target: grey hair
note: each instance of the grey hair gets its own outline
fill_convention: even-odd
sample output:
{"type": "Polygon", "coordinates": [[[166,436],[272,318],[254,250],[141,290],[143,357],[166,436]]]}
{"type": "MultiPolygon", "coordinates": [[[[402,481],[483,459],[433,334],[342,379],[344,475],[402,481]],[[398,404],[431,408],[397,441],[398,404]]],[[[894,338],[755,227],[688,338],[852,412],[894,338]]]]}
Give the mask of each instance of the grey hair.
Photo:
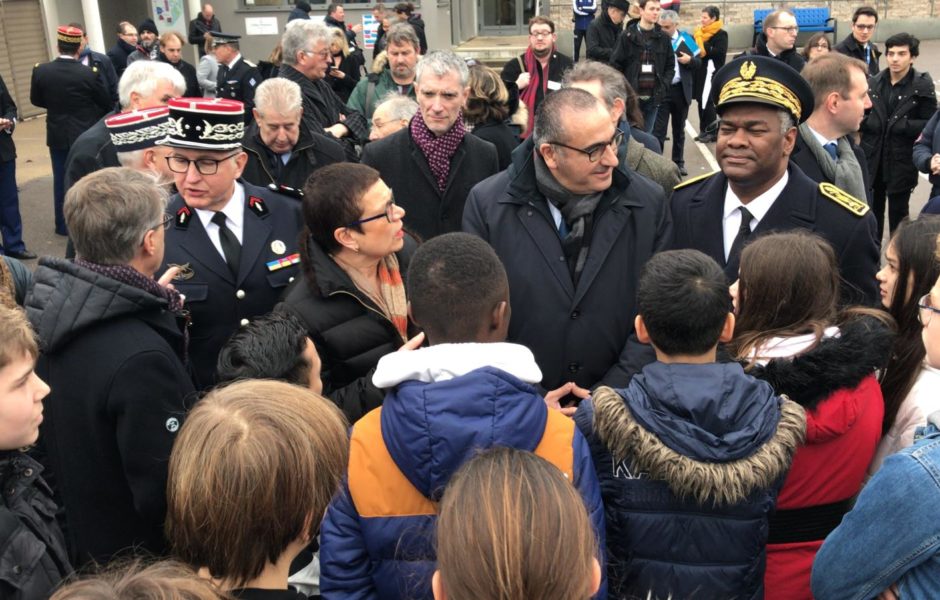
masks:
{"type": "Polygon", "coordinates": [[[792,128],[796,127],[796,123],[794,118],[792,114],[788,111],[783,109],[777,110],[780,121],[781,126],[780,128],[781,134],[785,134],[792,128]]]}
{"type": "Polygon", "coordinates": [[[308,51],[320,42],[329,47],[331,40],[330,28],[322,22],[303,19],[296,19],[288,24],[281,41],[282,49],[282,62],[292,66],[297,64],[297,52],[308,51]]]}
{"type": "Polygon", "coordinates": [[[387,41],[386,47],[392,44],[401,45],[410,44],[415,48],[416,52],[420,52],[420,43],[418,38],[412,25],[406,22],[399,22],[392,25],[386,33],[385,38],[387,41]]]}
{"type": "Polygon", "coordinates": [[[533,140],[536,148],[545,143],[562,142],[567,139],[562,123],[562,115],[571,112],[586,112],[602,106],[600,101],[587,91],[576,88],[567,88],[552,93],[546,96],[536,111],[533,130],[533,140]]]}
{"type": "Polygon", "coordinates": [[[182,74],[167,63],[156,61],[139,60],[130,64],[121,76],[118,87],[119,101],[122,109],[130,109],[132,92],[144,97],[151,96],[155,91],[159,81],[164,79],[172,84],[176,97],[181,97],[185,93],[186,84],[182,74]]]}
{"type": "Polygon", "coordinates": [[[380,108],[387,108],[389,119],[398,120],[402,119],[409,120],[416,114],[419,109],[418,103],[414,100],[407,96],[402,95],[393,91],[386,94],[376,107],[376,112],[380,108]]]}
{"type": "Polygon", "coordinates": [[[456,72],[459,76],[461,86],[466,87],[468,83],[469,73],[465,60],[454,53],[450,51],[435,50],[430,52],[419,60],[417,64],[416,71],[415,82],[419,84],[424,73],[429,72],[441,78],[451,72],[456,72]]]}
{"type": "Polygon", "coordinates": [[[274,77],[264,81],[256,88],[254,100],[255,107],[262,116],[269,111],[284,116],[294,114],[302,109],[302,98],[300,86],[293,81],[280,77],[274,77]]]}
{"type": "Polygon", "coordinates": [[[626,79],[622,73],[605,63],[592,60],[587,60],[578,63],[572,68],[565,72],[562,82],[563,88],[569,88],[575,83],[597,81],[601,84],[605,103],[609,111],[613,109],[615,101],[619,99],[626,103],[627,96],[626,79]]]}
{"type": "Polygon", "coordinates": [[[64,216],[78,256],[95,263],[107,265],[126,265],[133,259],[146,232],[160,225],[168,198],[167,191],[158,185],[155,177],[124,167],[110,167],[92,173],[79,180],[67,193],[64,205],[64,216]]]}
{"type": "Polygon", "coordinates": [[[117,152],[116,155],[120,166],[130,168],[138,171],[142,170],[142,163],[144,154],[147,148],[143,148],[137,150],[121,152],[117,152]]]}
{"type": "Polygon", "coordinates": [[[677,12],[670,9],[661,11],[659,19],[661,21],[666,21],[674,23],[679,23],[679,16],[677,12]]]}

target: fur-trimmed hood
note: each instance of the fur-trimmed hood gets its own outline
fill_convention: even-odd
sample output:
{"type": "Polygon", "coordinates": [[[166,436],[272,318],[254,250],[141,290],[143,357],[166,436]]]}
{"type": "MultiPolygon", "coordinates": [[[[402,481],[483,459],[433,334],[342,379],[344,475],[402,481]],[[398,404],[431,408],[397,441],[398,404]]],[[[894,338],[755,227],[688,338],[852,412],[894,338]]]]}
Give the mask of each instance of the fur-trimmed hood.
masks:
{"type": "Polygon", "coordinates": [[[777,393],[785,395],[805,408],[811,410],[837,390],[855,388],[867,377],[885,366],[889,359],[894,336],[889,326],[875,317],[863,316],[851,320],[840,326],[840,335],[823,339],[816,347],[794,357],[773,359],[765,366],[757,365],[748,370],[749,374],[769,383],[777,393]]]}
{"type": "Polygon", "coordinates": [[[665,364],[657,362],[647,366],[626,389],[618,391],[605,387],[599,388],[593,396],[594,430],[616,462],[627,460],[638,470],[648,473],[652,479],[664,481],[678,498],[692,499],[701,505],[725,506],[743,502],[756,491],[771,489],[780,482],[805,434],[805,415],[803,409],[785,397],[778,398],[767,384],[746,375],[739,364],[714,364],[705,365],[665,364]]]}

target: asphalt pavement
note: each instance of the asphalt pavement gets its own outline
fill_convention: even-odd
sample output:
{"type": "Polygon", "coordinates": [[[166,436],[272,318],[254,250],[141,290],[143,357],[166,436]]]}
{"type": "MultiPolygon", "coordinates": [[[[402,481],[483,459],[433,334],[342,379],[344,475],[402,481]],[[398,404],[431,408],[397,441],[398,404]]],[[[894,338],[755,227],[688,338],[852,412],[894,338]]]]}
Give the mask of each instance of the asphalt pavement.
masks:
{"type": "MultiPolygon", "coordinates": [[[[54,234],[51,163],[45,141],[45,116],[18,123],[14,136],[17,147],[17,179],[20,190],[19,196],[24,228],[24,238],[29,249],[39,255],[65,256],[66,238],[54,234]]],[[[696,104],[693,102],[686,128],[685,163],[690,177],[708,173],[718,169],[714,156],[714,144],[702,144],[692,140],[699,132],[696,104]]],[[[921,43],[920,54],[915,63],[916,70],[925,70],[934,75],[935,84],[940,81],[940,40],[929,40],[921,43]]],[[[928,199],[930,185],[923,174],[911,198],[911,214],[917,215],[928,199]]],[[[671,156],[671,141],[667,141],[664,156],[671,156]]],[[[36,261],[27,261],[28,266],[35,267],[36,261]]]]}

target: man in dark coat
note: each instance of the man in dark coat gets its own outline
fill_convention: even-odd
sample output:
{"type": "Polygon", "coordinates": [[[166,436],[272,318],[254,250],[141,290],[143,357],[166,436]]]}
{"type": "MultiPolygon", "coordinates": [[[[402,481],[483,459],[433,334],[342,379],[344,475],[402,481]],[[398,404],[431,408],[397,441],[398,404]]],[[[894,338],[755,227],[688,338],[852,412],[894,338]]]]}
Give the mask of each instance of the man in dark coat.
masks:
{"type": "Polygon", "coordinates": [[[476,184],[499,171],[498,154],[494,145],[466,132],[459,114],[469,94],[467,84],[469,73],[464,60],[450,52],[432,51],[418,63],[415,85],[419,108],[408,127],[366,146],[361,162],[379,170],[383,180],[394,191],[396,202],[406,210],[405,227],[425,239],[460,229],[467,195],[476,184]]]}
{"type": "Polygon", "coordinates": [[[853,137],[871,104],[868,93],[867,66],[862,62],[839,53],[827,53],[808,64],[801,73],[813,91],[815,103],[812,114],[799,127],[799,133],[790,160],[801,168],[804,174],[817,182],[829,182],[857,198],[864,199],[871,206],[871,189],[867,160],[861,148],[854,142],[853,137]]]}
{"type": "Polygon", "coordinates": [[[1,75],[0,77],[0,233],[2,240],[0,247],[0,255],[4,254],[18,259],[35,259],[37,255],[28,251],[22,239],[22,224],[16,180],[16,148],[12,136],[17,121],[17,107],[1,75]]]}
{"type": "Polygon", "coordinates": [[[190,357],[197,386],[205,389],[215,383],[217,358],[221,348],[233,331],[253,317],[270,312],[286,287],[299,271],[298,237],[302,224],[299,203],[295,200],[239,180],[248,158],[241,148],[244,131],[243,104],[233,100],[192,98],[170,100],[170,120],[178,125],[164,143],[174,149],[168,158],[178,193],[171,198],[168,210],[175,218],[167,233],[166,268],[177,266],[181,269],[173,284],[185,297],[192,321],[190,332],[190,357]]]}
{"type": "Polygon", "coordinates": [[[362,24],[357,24],[351,27],[347,27],[345,23],[345,10],[343,4],[334,2],[327,5],[327,14],[324,18],[324,23],[330,27],[340,29],[346,37],[350,52],[358,54],[361,59],[362,52],[357,43],[356,37],[357,33],[362,31],[362,24]]]}
{"type": "Polygon", "coordinates": [[[852,17],[852,32],[834,48],[835,51],[866,62],[868,74],[872,76],[879,74],[879,60],[881,53],[876,44],[871,40],[878,21],[877,11],[872,6],[863,6],[855,10],[852,17]]]}
{"type": "Polygon", "coordinates": [[[586,54],[588,59],[609,62],[611,56],[616,45],[618,37],[623,29],[623,22],[629,8],[627,0],[605,0],[599,15],[589,26],[586,35],[586,54]]]}
{"type": "Polygon", "coordinates": [[[55,232],[60,235],[67,235],[66,225],[62,213],[65,191],[65,168],[69,149],[79,136],[112,109],[110,97],[94,69],[89,69],[77,61],[83,35],[81,29],[62,25],[57,32],[57,45],[60,56],[51,62],[36,65],[33,70],[30,93],[30,100],[33,105],[47,109],[46,136],[51,158],[53,171],[55,222],[55,232]]]}
{"type": "MultiPolygon", "coordinates": [[[[245,59],[241,54],[239,48],[239,40],[241,36],[212,31],[213,41],[212,45],[219,65],[216,93],[216,97],[239,101],[244,104],[246,125],[250,122],[252,115],[251,111],[254,105],[254,96],[256,87],[261,83],[262,79],[255,65],[245,59]]],[[[190,97],[196,97],[202,95],[198,93],[190,97]]]]}
{"type": "MultiPolygon", "coordinates": [[[[523,309],[514,311],[507,340],[530,347],[542,372],[544,389],[554,389],[568,382],[587,389],[599,383],[620,387],[653,357],[651,350],[633,338],[637,282],[641,267],[671,238],[669,214],[662,187],[618,164],[617,145],[621,138],[606,107],[586,90],[564,88],[545,99],[536,118],[534,135],[513,152],[513,164],[506,170],[482,182],[471,191],[464,213],[463,229],[488,241],[505,265],[513,304],[523,309]]],[[[587,396],[586,389],[572,389],[577,396],[587,396]]]]}
{"type": "Polygon", "coordinates": [[[833,246],[843,280],[842,304],[875,304],[879,298],[876,277],[880,257],[875,238],[876,223],[865,202],[828,183],[816,183],[789,161],[798,131],[795,125],[807,117],[813,102],[812,90],[799,74],[782,62],[769,57],[747,56],[726,64],[715,76],[713,94],[720,119],[716,155],[721,171],[689,180],[676,187],[671,202],[674,236],[671,248],[693,248],[708,254],[722,266],[730,282],[737,280],[741,249],[747,240],[767,232],[806,229],[824,237],[833,246]]]}
{"type": "Polygon", "coordinates": [[[91,49],[88,43],[87,30],[79,23],[70,23],[69,25],[82,30],[83,34],[82,42],[78,59],[80,63],[92,69],[98,76],[104,86],[107,90],[111,99],[112,107],[118,105],[118,76],[111,60],[107,55],[95,51],[91,49]]]}
{"type": "Polygon", "coordinates": [[[205,3],[202,8],[201,12],[197,14],[196,18],[190,21],[188,33],[188,42],[197,48],[199,58],[205,55],[205,40],[208,33],[215,31],[222,31],[220,22],[214,14],[214,10],[211,4],[205,3]]]}
{"type": "Polygon", "coordinates": [[[661,12],[660,23],[661,29],[669,37],[673,47],[675,60],[675,73],[669,87],[669,91],[658,111],[653,133],[664,147],[670,121],[672,126],[672,160],[677,166],[681,175],[685,176],[688,174],[684,166],[685,125],[693,95],[693,83],[694,73],[700,69],[702,62],[687,42],[692,41],[691,35],[678,29],[678,14],[671,10],[661,12]]]}
{"type": "Polygon", "coordinates": [[[261,187],[275,186],[280,192],[300,198],[307,179],[314,171],[327,165],[344,161],[343,147],[338,141],[319,133],[311,133],[301,126],[303,108],[300,88],[296,83],[283,78],[277,77],[265,81],[258,88],[255,98],[254,121],[246,132],[242,145],[249,158],[242,176],[245,181],[261,187]]]}
{"type": "Polygon", "coordinates": [[[115,69],[116,76],[119,80],[127,66],[127,59],[129,55],[135,51],[138,38],[137,28],[131,23],[127,21],[123,21],[118,24],[116,33],[117,40],[114,46],[108,50],[107,55],[115,69]]]}
{"type": "Polygon", "coordinates": [[[917,139],[913,148],[913,163],[919,171],[928,175],[932,187],[929,197],[933,199],[940,195],[940,111],[937,111],[930,119],[917,139]]]}
{"type": "Polygon", "coordinates": [[[195,67],[182,58],[182,48],[184,43],[181,34],[173,31],[169,31],[161,36],[159,43],[159,50],[156,60],[170,65],[182,75],[186,84],[184,97],[201,97],[201,90],[198,81],[195,67]]]}
{"type": "Polygon", "coordinates": [[[63,527],[74,566],[109,563],[114,555],[134,548],[160,555],[167,551],[163,533],[167,464],[175,436],[194,397],[194,389],[184,364],[186,316],[180,295],[154,278],[161,264],[165,239],[165,196],[149,176],[127,169],[106,169],[87,176],[72,192],[64,210],[80,256],[74,262],[50,257],[42,259],[25,307],[40,341],[41,355],[35,371],[53,388],[45,403],[45,419],[41,426],[41,444],[65,511],[63,527]]]}
{"type": "Polygon", "coordinates": [[[661,9],[659,0],[640,0],[640,18],[630,22],[619,37],[610,61],[610,65],[624,74],[629,84],[636,92],[639,99],[644,121],[644,127],[647,132],[652,132],[659,108],[668,96],[671,84],[675,76],[675,59],[671,41],[658,24],[661,9]]]}
{"type": "Polygon", "coordinates": [[[805,64],[805,60],[795,47],[797,35],[799,30],[795,16],[789,9],[779,9],[769,14],[764,20],[762,26],[763,30],[757,39],[756,46],[743,52],[737,56],[754,55],[772,57],[785,63],[797,71],[801,71],[805,64]]]}
{"type": "Polygon", "coordinates": [[[919,53],[919,40],[908,33],[899,33],[888,38],[885,42],[888,67],[869,81],[871,108],[861,125],[861,144],[867,158],[869,171],[872,175],[872,209],[878,221],[878,240],[883,239],[885,203],[888,208],[889,231],[893,232],[898,225],[909,214],[909,198],[919,179],[912,158],[914,143],[937,108],[935,89],[931,74],[913,69],[913,64],[919,53]]]}
{"type": "Polygon", "coordinates": [[[562,77],[574,64],[571,58],[557,51],[555,45],[557,38],[554,23],[545,17],[537,16],[531,19],[528,25],[529,37],[529,45],[525,53],[510,60],[503,66],[501,77],[504,82],[518,89],[520,100],[528,107],[529,123],[523,134],[523,138],[531,133],[531,125],[538,107],[548,93],[559,88],[562,77]]]}
{"type": "Polygon", "coordinates": [[[287,21],[289,23],[294,20],[300,19],[303,20],[308,20],[311,7],[309,3],[304,0],[296,0],[294,7],[289,14],[287,21]]]}
{"type": "Polygon", "coordinates": [[[303,21],[289,26],[282,39],[283,61],[278,76],[291,80],[300,86],[303,96],[303,126],[313,133],[325,133],[339,140],[343,145],[348,160],[357,161],[358,157],[356,146],[364,144],[368,140],[369,130],[365,117],[359,112],[346,106],[324,79],[331,61],[330,50],[330,30],[325,24],[312,21],[303,21]]]}

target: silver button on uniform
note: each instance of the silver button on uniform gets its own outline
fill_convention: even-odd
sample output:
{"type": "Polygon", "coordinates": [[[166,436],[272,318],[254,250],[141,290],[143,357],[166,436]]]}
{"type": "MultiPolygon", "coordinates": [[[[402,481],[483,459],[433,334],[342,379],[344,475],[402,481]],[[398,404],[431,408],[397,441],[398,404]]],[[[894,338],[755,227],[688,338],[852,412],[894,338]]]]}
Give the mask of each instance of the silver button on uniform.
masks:
{"type": "Polygon", "coordinates": [[[236,298],[240,300],[245,298],[246,294],[247,293],[243,290],[240,289],[236,291],[236,298]]]}

